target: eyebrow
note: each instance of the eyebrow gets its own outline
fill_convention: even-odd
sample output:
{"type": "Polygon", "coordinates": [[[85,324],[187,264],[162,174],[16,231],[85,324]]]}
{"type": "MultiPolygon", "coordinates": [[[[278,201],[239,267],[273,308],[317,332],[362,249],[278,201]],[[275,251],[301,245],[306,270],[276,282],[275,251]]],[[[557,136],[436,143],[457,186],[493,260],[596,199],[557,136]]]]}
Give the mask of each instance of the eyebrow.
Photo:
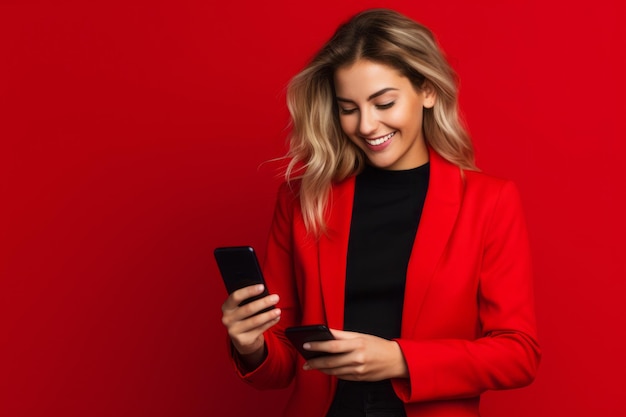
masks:
{"type": "MultiPolygon", "coordinates": [[[[385,88],[379,91],[374,93],[367,98],[367,101],[370,101],[377,97],[378,97],[384,94],[389,91],[396,91],[399,89],[388,87],[390,88],[385,88]]],[[[339,101],[343,102],[354,103],[354,102],[355,101],[337,96],[336,95],[336,100],[339,101]]]]}

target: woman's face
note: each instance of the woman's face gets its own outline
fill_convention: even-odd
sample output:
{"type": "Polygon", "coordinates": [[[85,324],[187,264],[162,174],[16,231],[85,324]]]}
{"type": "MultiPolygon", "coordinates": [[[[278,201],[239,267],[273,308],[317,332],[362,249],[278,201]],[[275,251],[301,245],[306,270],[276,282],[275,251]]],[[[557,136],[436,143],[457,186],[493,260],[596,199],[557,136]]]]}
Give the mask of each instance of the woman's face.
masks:
{"type": "Polygon", "coordinates": [[[423,109],[432,107],[435,102],[435,93],[427,82],[422,90],[414,88],[409,79],[400,74],[396,69],[386,65],[366,60],[358,60],[352,65],[341,67],[336,71],[334,78],[341,127],[346,134],[365,154],[371,164],[382,169],[401,170],[418,167],[428,161],[428,151],[425,144],[422,127],[423,109]]]}

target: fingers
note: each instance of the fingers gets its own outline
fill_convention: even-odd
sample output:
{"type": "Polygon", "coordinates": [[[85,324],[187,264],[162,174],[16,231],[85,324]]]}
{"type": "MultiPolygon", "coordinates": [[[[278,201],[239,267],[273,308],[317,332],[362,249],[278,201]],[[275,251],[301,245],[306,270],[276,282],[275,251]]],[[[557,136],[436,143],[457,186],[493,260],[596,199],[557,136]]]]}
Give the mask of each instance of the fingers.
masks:
{"type": "Polygon", "coordinates": [[[351,339],[360,337],[364,334],[361,333],[346,331],[334,329],[329,329],[335,338],[340,340],[345,339],[351,339]]]}
{"type": "Polygon", "coordinates": [[[373,381],[395,377],[408,377],[408,371],[402,351],[397,342],[370,335],[347,332],[339,332],[333,331],[334,336],[346,338],[323,342],[312,342],[306,344],[309,349],[329,353],[326,355],[308,360],[303,367],[304,371],[314,369],[341,379],[360,381],[373,381]]]}
{"type": "MultiPolygon", "coordinates": [[[[223,311],[222,322],[228,329],[230,335],[245,332],[260,328],[267,328],[266,324],[272,325],[271,321],[278,321],[282,310],[276,308],[260,313],[262,311],[271,307],[274,307],[279,300],[279,296],[275,294],[269,295],[260,299],[241,306],[238,305],[243,297],[244,301],[250,293],[245,287],[244,289],[234,292],[223,305],[223,311]]],[[[251,292],[255,294],[256,290],[251,292]]]]}
{"type": "Polygon", "coordinates": [[[334,376],[340,379],[355,381],[362,381],[371,380],[368,374],[366,365],[362,364],[355,365],[351,364],[338,366],[320,367],[314,368],[307,364],[305,364],[304,370],[315,369],[328,375],[334,376]]]}
{"type": "Polygon", "coordinates": [[[236,314],[224,315],[222,319],[223,324],[227,327],[229,335],[233,337],[237,336],[238,334],[252,332],[262,332],[279,321],[281,313],[280,309],[276,308],[269,311],[255,315],[249,316],[236,314]]]}
{"type": "Polygon", "coordinates": [[[231,294],[229,296],[225,302],[222,307],[222,311],[225,312],[228,310],[233,310],[237,308],[241,303],[247,299],[257,296],[263,293],[265,287],[261,284],[257,284],[259,285],[254,285],[245,287],[235,291],[231,294]]]}
{"type": "Polygon", "coordinates": [[[334,354],[346,352],[353,350],[361,345],[360,342],[343,343],[344,340],[360,338],[363,334],[354,332],[344,331],[333,329],[329,329],[336,340],[328,341],[308,342],[303,345],[304,349],[319,352],[326,352],[330,354],[334,354]]]}
{"type": "MultiPolygon", "coordinates": [[[[340,339],[329,341],[304,343],[304,348],[308,350],[329,353],[320,357],[308,360],[303,367],[304,370],[316,369],[329,375],[333,375],[345,379],[359,380],[359,374],[364,372],[366,359],[364,351],[365,349],[365,342],[363,338],[355,337],[348,339],[340,339]]],[[[343,336],[337,332],[332,330],[334,337],[343,336]]]]}
{"type": "Polygon", "coordinates": [[[259,299],[240,306],[241,302],[255,296],[262,295],[264,290],[263,285],[253,285],[233,292],[227,299],[222,306],[223,315],[222,322],[227,329],[229,335],[237,351],[242,354],[248,354],[261,349],[264,343],[263,334],[265,331],[274,325],[280,320],[281,310],[277,308],[273,308],[268,311],[263,311],[274,306],[278,303],[279,299],[278,295],[274,294],[265,296],[259,299]]]}
{"type": "Polygon", "coordinates": [[[303,366],[303,370],[310,370],[314,369],[329,375],[335,376],[341,379],[357,381],[367,380],[369,376],[367,362],[364,355],[353,352],[348,353],[334,354],[320,357],[307,361],[303,366]]]}
{"type": "Polygon", "coordinates": [[[303,345],[304,349],[314,351],[325,352],[331,354],[345,353],[357,350],[364,349],[365,345],[365,340],[363,337],[359,337],[357,333],[339,331],[335,330],[330,330],[336,338],[337,340],[313,342],[308,342],[303,345]]]}
{"type": "Polygon", "coordinates": [[[278,323],[280,319],[280,309],[273,309],[273,310],[254,316],[245,320],[236,322],[227,327],[230,338],[238,352],[242,354],[248,354],[262,347],[264,343],[263,333],[268,329],[278,323]]]}
{"type": "Polygon", "coordinates": [[[256,296],[263,294],[264,289],[263,285],[255,285],[243,288],[232,293],[227,299],[222,306],[222,311],[225,317],[232,315],[234,320],[240,320],[255,315],[261,311],[274,306],[278,303],[279,299],[278,294],[272,294],[248,303],[244,305],[241,305],[242,302],[256,296]]]}

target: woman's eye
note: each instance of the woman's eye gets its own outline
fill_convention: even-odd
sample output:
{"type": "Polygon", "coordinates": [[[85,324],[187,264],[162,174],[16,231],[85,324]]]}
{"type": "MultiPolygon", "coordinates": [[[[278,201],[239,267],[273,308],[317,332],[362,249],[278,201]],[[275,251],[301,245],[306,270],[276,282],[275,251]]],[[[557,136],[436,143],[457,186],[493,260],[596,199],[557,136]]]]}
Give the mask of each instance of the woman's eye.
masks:
{"type": "Polygon", "coordinates": [[[394,101],[391,102],[383,104],[376,105],[377,108],[383,110],[391,108],[395,103],[394,101]]]}
{"type": "Polygon", "coordinates": [[[340,108],[340,113],[343,115],[348,115],[352,114],[358,110],[355,108],[350,109],[340,108]]]}

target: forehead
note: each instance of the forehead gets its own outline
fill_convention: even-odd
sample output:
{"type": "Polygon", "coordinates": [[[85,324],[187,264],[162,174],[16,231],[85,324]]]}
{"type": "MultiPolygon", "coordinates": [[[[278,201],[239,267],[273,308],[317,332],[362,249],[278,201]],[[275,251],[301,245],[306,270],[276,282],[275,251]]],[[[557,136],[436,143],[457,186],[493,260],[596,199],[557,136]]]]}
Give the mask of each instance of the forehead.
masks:
{"type": "Polygon", "coordinates": [[[342,97],[349,96],[355,99],[360,98],[360,96],[368,96],[381,90],[387,88],[403,89],[412,87],[410,81],[396,69],[388,65],[366,60],[359,60],[352,64],[340,67],[335,71],[334,78],[335,88],[337,95],[342,97]]]}

